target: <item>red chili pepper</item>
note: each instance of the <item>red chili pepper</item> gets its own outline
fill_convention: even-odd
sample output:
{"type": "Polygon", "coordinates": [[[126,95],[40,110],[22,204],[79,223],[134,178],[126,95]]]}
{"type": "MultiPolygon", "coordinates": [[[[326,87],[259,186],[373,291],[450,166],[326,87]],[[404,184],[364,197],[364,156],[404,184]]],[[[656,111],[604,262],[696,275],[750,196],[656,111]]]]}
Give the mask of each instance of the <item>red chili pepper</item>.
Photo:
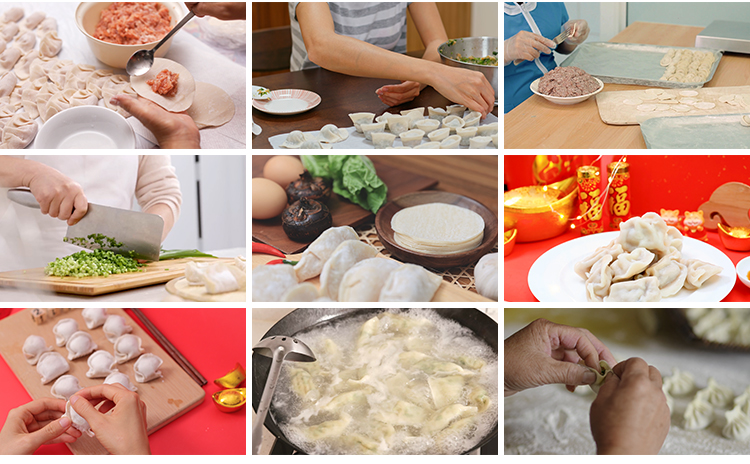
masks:
{"type": "Polygon", "coordinates": [[[299,262],[297,261],[292,261],[284,259],[278,259],[267,262],[266,265],[284,264],[295,265],[299,262]]]}
{"type": "Polygon", "coordinates": [[[257,253],[268,254],[282,258],[286,258],[285,254],[279,250],[269,245],[261,243],[256,242],[252,242],[252,252],[257,253]]]}

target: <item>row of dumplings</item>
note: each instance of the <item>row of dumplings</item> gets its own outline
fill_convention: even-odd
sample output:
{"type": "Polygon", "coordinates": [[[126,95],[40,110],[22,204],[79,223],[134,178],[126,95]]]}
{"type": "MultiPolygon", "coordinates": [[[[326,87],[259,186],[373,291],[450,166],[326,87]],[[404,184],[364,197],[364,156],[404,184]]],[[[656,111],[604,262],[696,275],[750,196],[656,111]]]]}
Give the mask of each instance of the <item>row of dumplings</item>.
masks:
{"type": "Polygon", "coordinates": [[[376,257],[377,249],[359,240],[355,231],[348,226],[330,228],[321,234],[303,253],[298,263],[294,266],[282,264],[257,266],[253,271],[253,301],[272,301],[301,302],[324,301],[414,302],[431,301],[441,282],[441,277],[417,265],[400,263],[394,260],[376,257]],[[320,290],[313,284],[305,281],[320,276],[320,290]]]}
{"type": "Polygon", "coordinates": [[[226,293],[236,291],[244,291],[246,287],[246,260],[244,256],[237,256],[234,261],[234,265],[228,265],[223,263],[195,262],[191,261],[186,264],[185,277],[189,286],[205,286],[206,293],[211,294],[215,294],[226,293]]]}
{"type": "MultiPolygon", "coordinates": [[[[684,428],[688,430],[701,430],[707,428],[715,419],[715,408],[726,408],[725,416],[726,423],[722,430],[722,434],[725,438],[740,440],[750,439],[750,386],[743,393],[735,398],[733,390],[729,387],[719,384],[714,378],[710,377],[706,388],[697,391],[684,412],[684,428]]],[[[694,377],[688,372],[673,367],[672,376],[664,378],[662,389],[666,397],[670,411],[674,411],[674,403],[673,396],[685,396],[691,394],[696,388],[694,377]]]]}
{"type": "Polygon", "coordinates": [[[750,308],[690,308],[685,310],[685,315],[695,335],[707,341],[726,344],[733,343],[750,347],[750,308]]]}

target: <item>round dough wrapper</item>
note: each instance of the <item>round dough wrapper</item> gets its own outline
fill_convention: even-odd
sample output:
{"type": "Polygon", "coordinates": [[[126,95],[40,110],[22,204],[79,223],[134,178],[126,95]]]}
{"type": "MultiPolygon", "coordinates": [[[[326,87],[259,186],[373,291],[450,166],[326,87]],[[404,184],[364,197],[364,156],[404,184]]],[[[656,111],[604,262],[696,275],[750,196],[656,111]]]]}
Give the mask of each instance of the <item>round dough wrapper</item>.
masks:
{"type": "Polygon", "coordinates": [[[659,95],[665,92],[661,89],[657,89],[653,88],[655,89],[647,89],[646,88],[645,93],[652,95],[659,95]]]}
{"type": "Polygon", "coordinates": [[[188,70],[183,66],[171,60],[160,58],[155,58],[154,64],[148,72],[141,76],[131,76],[131,84],[134,90],[140,95],[156,103],[171,112],[179,112],[186,111],[193,103],[196,87],[194,79],[188,70]],[[171,72],[179,74],[177,86],[177,94],[173,97],[167,97],[154,93],[146,82],[154,77],[165,68],[171,72]]]}
{"type": "Polygon", "coordinates": [[[230,96],[222,89],[212,84],[201,82],[196,82],[195,96],[192,105],[188,108],[187,113],[194,121],[199,129],[222,126],[231,120],[235,114],[235,106],[230,96]]]}
{"type": "Polygon", "coordinates": [[[693,90],[684,90],[679,92],[680,94],[680,95],[688,97],[697,96],[698,94],[698,92],[693,90]]]}
{"type": "Polygon", "coordinates": [[[750,127],[750,115],[743,115],[740,119],[741,126],[742,125],[748,127],[750,127]]]}
{"type": "Polygon", "coordinates": [[[447,246],[466,243],[471,241],[484,231],[485,226],[484,221],[480,215],[471,210],[450,204],[438,203],[430,203],[405,208],[394,215],[391,220],[391,226],[395,233],[403,235],[417,243],[433,246],[447,246]]]}
{"type": "Polygon", "coordinates": [[[672,106],[672,108],[674,111],[681,112],[686,112],[690,111],[690,107],[686,105],[681,104],[677,104],[677,105],[672,106]]]}
{"type": "Polygon", "coordinates": [[[706,110],[714,108],[716,106],[715,103],[709,102],[699,102],[694,105],[696,108],[706,110]]]}
{"type": "Polygon", "coordinates": [[[683,98],[678,101],[682,104],[689,105],[693,105],[698,102],[698,100],[693,98],[683,98]]]}
{"type": "Polygon", "coordinates": [[[655,104],[641,104],[643,105],[639,105],[635,108],[639,111],[644,112],[650,112],[655,110],[657,105],[655,104]]]}
{"type": "Polygon", "coordinates": [[[625,99],[623,102],[624,104],[629,105],[640,105],[642,102],[642,100],[637,98],[632,98],[634,99],[625,99]]]}

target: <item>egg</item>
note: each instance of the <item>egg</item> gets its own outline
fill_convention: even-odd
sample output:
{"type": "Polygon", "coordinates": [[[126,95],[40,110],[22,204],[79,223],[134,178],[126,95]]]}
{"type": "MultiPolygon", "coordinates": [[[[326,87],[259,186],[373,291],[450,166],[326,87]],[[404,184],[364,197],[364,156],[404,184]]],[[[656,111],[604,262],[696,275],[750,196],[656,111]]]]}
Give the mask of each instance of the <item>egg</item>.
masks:
{"type": "Polygon", "coordinates": [[[287,197],[285,191],[274,181],[264,178],[252,178],[252,219],[269,219],[279,216],[285,208],[287,204],[287,197]]]}
{"type": "Polygon", "coordinates": [[[270,158],[263,167],[263,177],[274,181],[284,189],[293,181],[299,178],[299,175],[303,173],[305,169],[301,161],[296,157],[289,155],[278,155],[270,158]]]}

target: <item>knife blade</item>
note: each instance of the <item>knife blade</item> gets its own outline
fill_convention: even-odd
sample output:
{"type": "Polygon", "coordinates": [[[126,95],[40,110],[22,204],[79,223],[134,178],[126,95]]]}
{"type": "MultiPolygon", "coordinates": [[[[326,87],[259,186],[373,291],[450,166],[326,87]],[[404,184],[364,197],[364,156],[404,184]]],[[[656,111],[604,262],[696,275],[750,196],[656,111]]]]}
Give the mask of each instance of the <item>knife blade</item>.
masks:
{"type": "MultiPolygon", "coordinates": [[[[66,234],[66,242],[92,250],[101,248],[119,254],[129,256],[132,250],[134,258],[158,262],[161,248],[161,240],[164,224],[163,219],[157,215],[127,210],[89,203],[87,213],[77,224],[68,227],[66,234]],[[91,240],[86,240],[87,236],[100,234],[114,239],[123,245],[118,247],[110,246],[106,242],[102,246],[91,240]]],[[[29,189],[10,189],[6,195],[10,200],[27,207],[40,208],[39,204],[29,189]]]]}

